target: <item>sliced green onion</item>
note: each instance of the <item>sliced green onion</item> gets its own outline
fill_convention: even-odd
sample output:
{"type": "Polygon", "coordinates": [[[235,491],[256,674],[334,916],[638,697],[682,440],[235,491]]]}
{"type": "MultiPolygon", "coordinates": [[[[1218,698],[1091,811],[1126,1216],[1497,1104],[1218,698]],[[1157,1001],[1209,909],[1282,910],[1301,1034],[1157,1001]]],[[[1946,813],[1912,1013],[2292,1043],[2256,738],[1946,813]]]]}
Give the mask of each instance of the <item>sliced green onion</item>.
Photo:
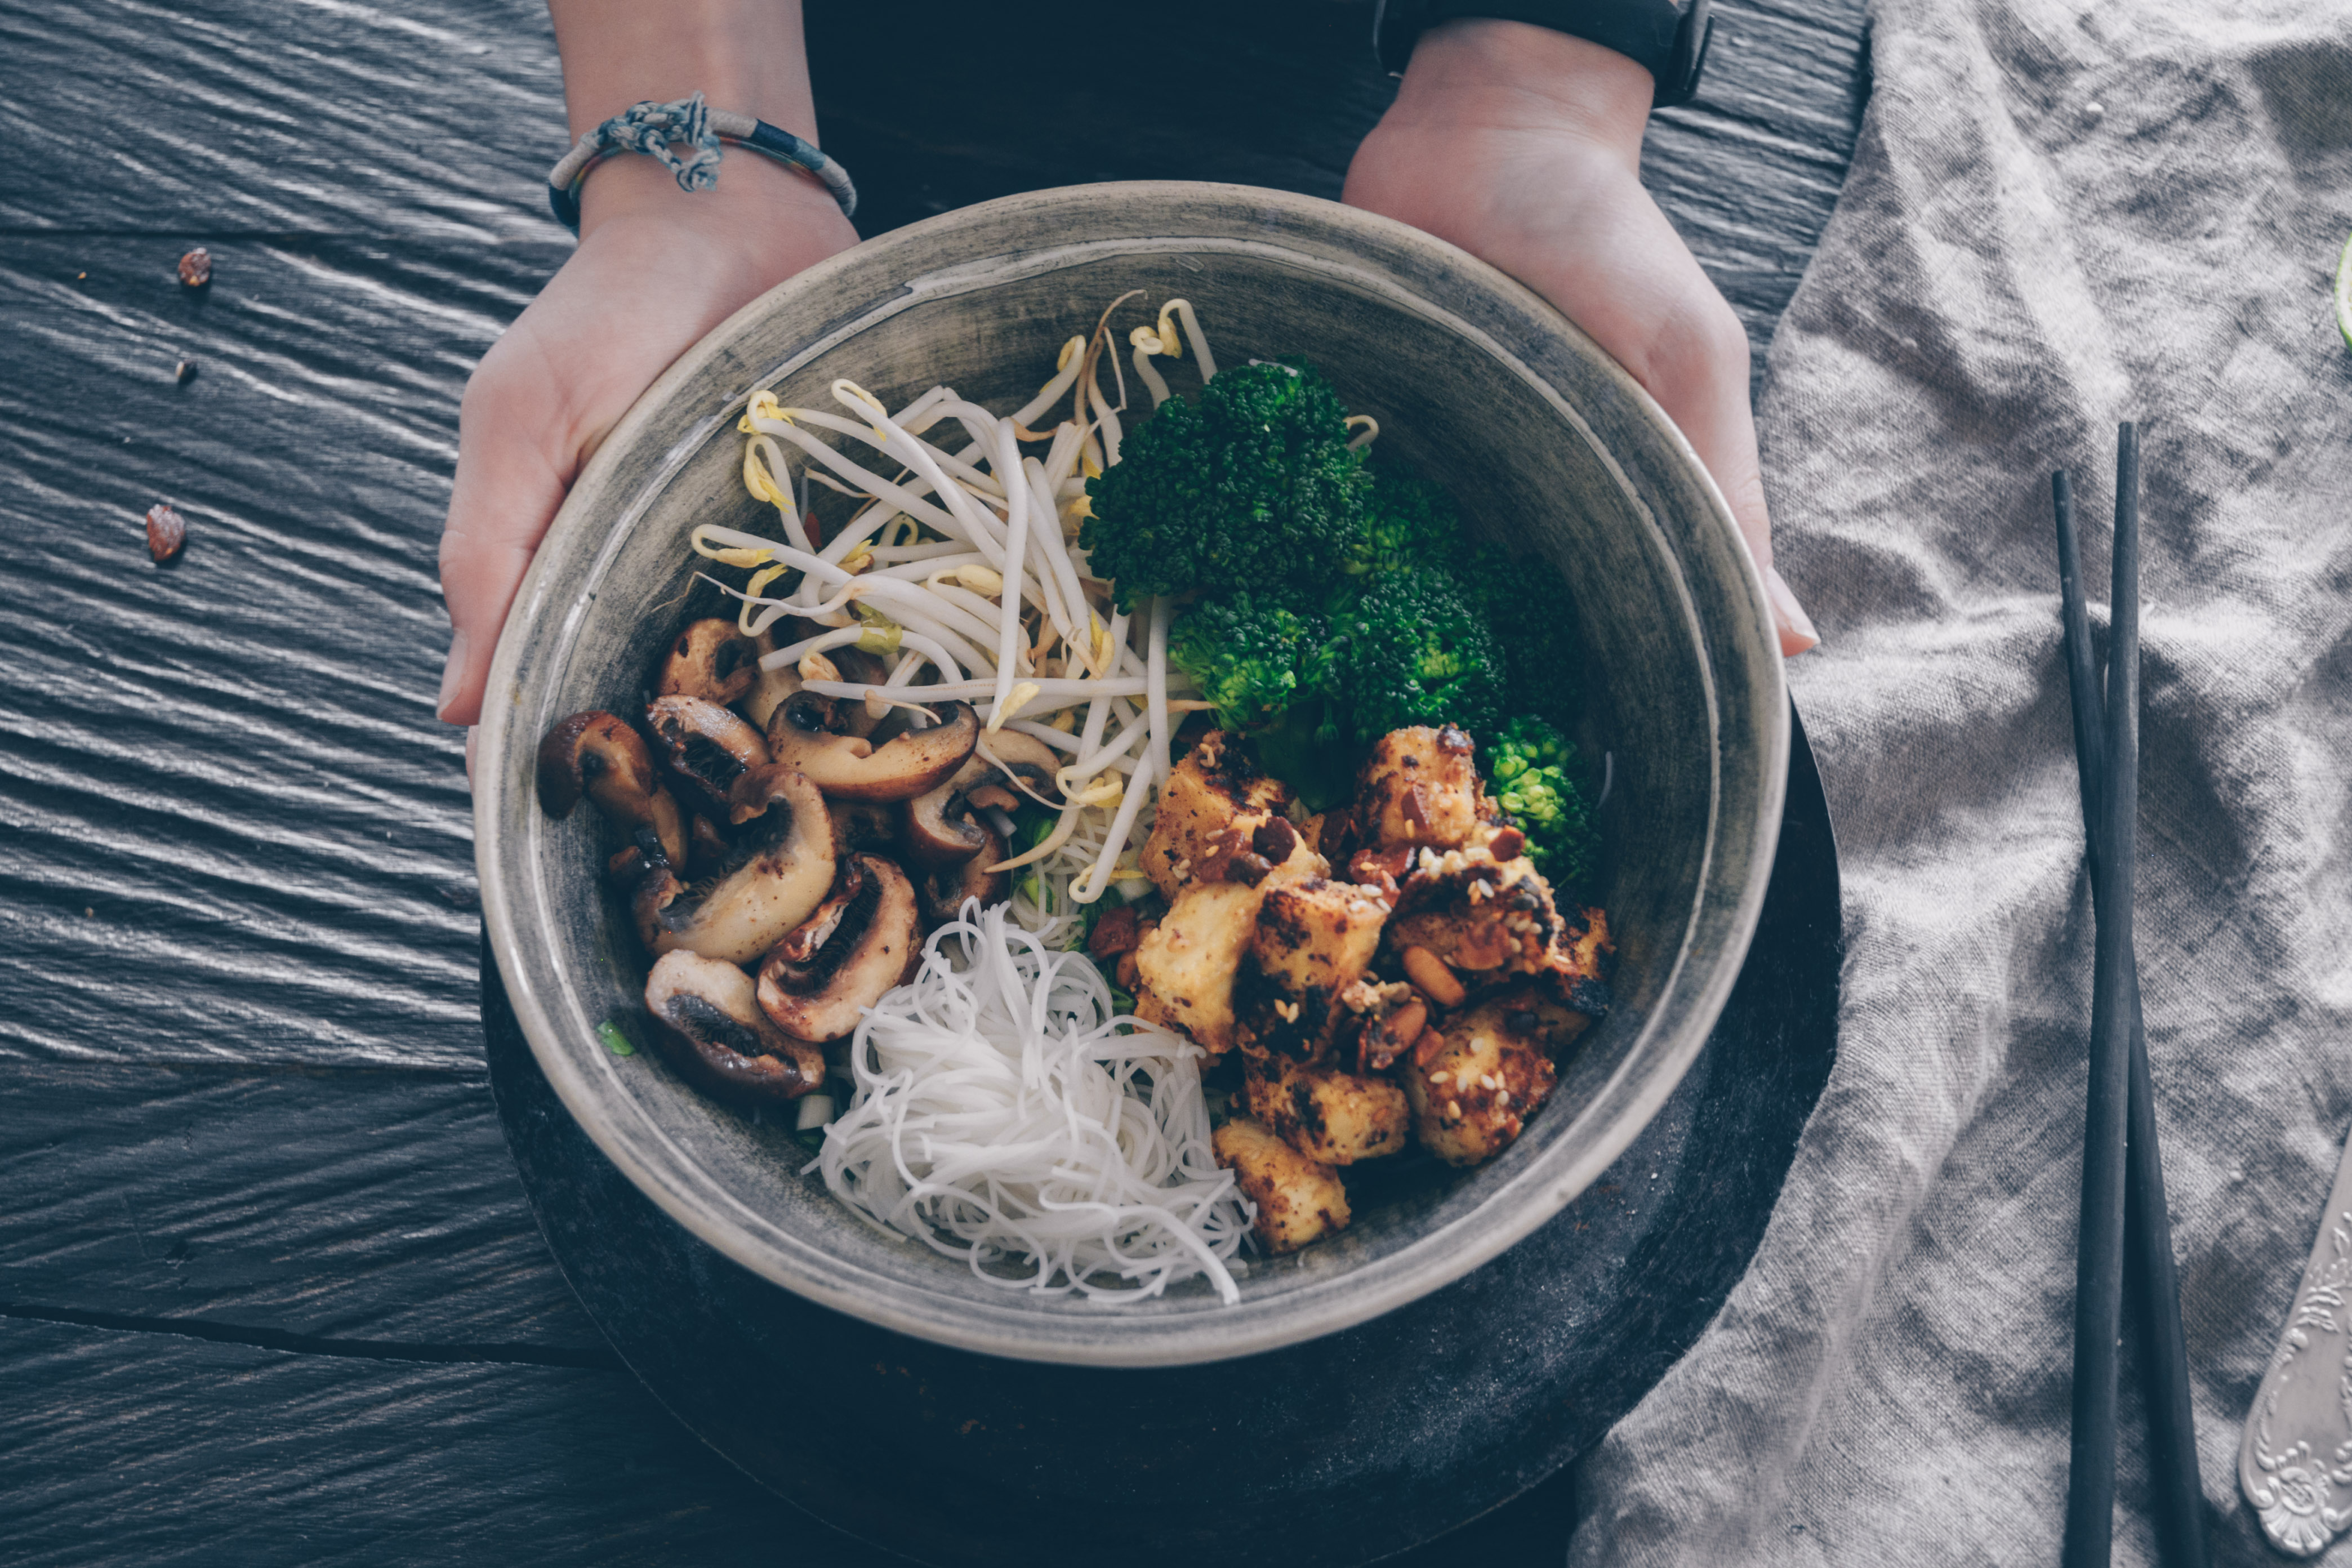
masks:
{"type": "Polygon", "coordinates": [[[607,1020],[597,1026],[595,1032],[599,1040],[613,1056],[625,1058],[634,1056],[635,1052],[635,1047],[614,1021],[607,1020]]]}

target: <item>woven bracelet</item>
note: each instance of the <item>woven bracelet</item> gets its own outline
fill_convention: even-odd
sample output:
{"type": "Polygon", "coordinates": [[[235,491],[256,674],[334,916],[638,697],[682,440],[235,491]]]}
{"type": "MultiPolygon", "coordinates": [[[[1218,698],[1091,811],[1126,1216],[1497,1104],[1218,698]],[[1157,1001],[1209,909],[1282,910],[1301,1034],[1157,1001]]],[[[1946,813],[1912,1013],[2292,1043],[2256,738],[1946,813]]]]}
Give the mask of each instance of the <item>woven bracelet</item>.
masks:
{"type": "Polygon", "coordinates": [[[690,193],[715,188],[723,143],[732,142],[805,171],[823,182],[846,216],[855,215],[857,192],[845,169],[820,149],[787,131],[738,111],[709,109],[699,90],[688,99],[667,103],[640,102],[583,134],[549,174],[549,202],[554,216],[576,235],[580,221],[580,191],[587,174],[604,159],[620,153],[644,153],[671,171],[681,189],[690,193]],[[681,157],[672,144],[680,142],[691,150],[681,157]]]}

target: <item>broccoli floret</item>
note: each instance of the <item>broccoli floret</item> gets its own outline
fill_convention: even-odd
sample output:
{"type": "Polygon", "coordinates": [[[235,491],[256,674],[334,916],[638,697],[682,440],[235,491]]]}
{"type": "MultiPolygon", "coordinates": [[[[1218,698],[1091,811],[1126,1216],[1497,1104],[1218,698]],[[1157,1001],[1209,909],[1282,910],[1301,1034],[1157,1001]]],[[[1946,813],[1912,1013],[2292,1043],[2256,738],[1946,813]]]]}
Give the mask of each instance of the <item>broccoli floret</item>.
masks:
{"type": "Polygon", "coordinates": [[[1551,725],[1538,718],[1523,716],[1513,719],[1498,738],[1483,749],[1490,791],[1527,837],[1526,853],[1538,870],[1554,882],[1578,883],[1590,878],[1598,839],[1582,791],[1572,775],[1576,763],[1576,749],[1551,725]]]}
{"type": "Polygon", "coordinates": [[[1502,651],[1506,676],[1504,710],[1534,715],[1561,728],[1573,722],[1582,705],[1580,646],[1576,636],[1573,606],[1553,567],[1539,559],[1517,560],[1493,546],[1478,544],[1464,552],[1463,579],[1472,609],[1487,624],[1502,651]]]}
{"type": "Polygon", "coordinates": [[[1440,489],[1422,479],[1375,467],[1367,501],[1366,537],[1358,559],[1363,570],[1381,572],[1413,565],[1432,565],[1451,569],[1460,565],[1463,552],[1458,517],[1440,489]]]}
{"type": "Polygon", "coordinates": [[[1283,781],[1311,813],[1327,811],[1352,797],[1360,750],[1343,731],[1335,703],[1327,696],[1315,693],[1294,702],[1276,722],[1251,732],[1263,771],[1283,781]]]}
{"type": "Polygon", "coordinates": [[[1303,615],[1244,591],[1227,600],[1207,602],[1192,607],[1174,624],[1169,642],[1170,663],[1193,679],[1202,699],[1214,704],[1214,715],[1221,727],[1235,730],[1254,728],[1277,719],[1302,693],[1301,670],[1328,637],[1328,628],[1318,616],[1303,615]]]}
{"type": "Polygon", "coordinates": [[[1487,621],[1505,651],[1507,678],[1507,709],[1533,714],[1557,725],[1571,722],[1582,706],[1582,655],[1573,630],[1572,609],[1563,589],[1539,598],[1531,594],[1518,595],[1513,602],[1497,605],[1487,621]]]}
{"type": "Polygon", "coordinates": [[[1080,532],[1095,575],[1115,579],[1122,606],[1143,595],[1199,591],[1225,595],[1242,588],[1302,605],[1314,601],[1360,558],[1368,479],[1358,454],[1349,449],[1344,411],[1329,384],[1308,367],[1261,362],[1223,371],[1194,403],[1172,398],[1124,438],[1120,462],[1087,483],[1092,513],[1080,532]]]}
{"type": "Polygon", "coordinates": [[[1504,689],[1504,660],[1491,632],[1470,607],[1462,587],[1443,570],[1423,566],[1378,574],[1368,580],[1360,596],[1334,618],[1332,640],[1307,672],[1318,686],[1328,686],[1344,701],[1355,737],[1365,744],[1399,727],[1454,723],[1475,733],[1488,733],[1499,719],[1504,689]]]}

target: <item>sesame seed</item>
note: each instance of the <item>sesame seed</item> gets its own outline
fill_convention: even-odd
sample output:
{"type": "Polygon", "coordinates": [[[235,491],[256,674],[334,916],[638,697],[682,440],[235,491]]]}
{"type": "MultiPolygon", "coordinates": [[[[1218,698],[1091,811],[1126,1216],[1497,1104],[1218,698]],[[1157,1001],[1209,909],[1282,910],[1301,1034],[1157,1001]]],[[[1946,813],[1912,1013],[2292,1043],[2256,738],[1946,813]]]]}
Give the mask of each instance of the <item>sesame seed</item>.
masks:
{"type": "Polygon", "coordinates": [[[1459,1120],[1463,1114],[1458,1100],[1449,1100],[1446,1109],[1449,1119],[1459,1120]]]}

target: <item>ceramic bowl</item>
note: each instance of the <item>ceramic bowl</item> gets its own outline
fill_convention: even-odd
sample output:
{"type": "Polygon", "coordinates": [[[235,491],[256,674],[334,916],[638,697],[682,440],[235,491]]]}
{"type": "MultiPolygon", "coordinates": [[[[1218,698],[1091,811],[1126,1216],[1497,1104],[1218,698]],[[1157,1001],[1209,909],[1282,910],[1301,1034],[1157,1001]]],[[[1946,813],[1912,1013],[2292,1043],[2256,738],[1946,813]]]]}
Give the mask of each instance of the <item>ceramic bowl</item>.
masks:
{"type": "Polygon", "coordinates": [[[538,1061],[566,1106],[620,1170],[687,1228],[749,1269],[821,1303],[915,1336],[997,1355],[1097,1365],[1170,1365],[1260,1352],[1342,1329],[1453,1281],[1528,1234],[1590,1185],[1655,1113],[1704,1043],[1741,966],[1769,873],[1790,744],[1782,670],[1763,592],[1720,495],[1674,425],[1616,363],[1536,294],[1463,252],[1409,227],[1320,200],[1244,187],[1152,183],[1070,187],[989,202],[870,240],[770,291],[710,334],[649,390],[594,456],[541,545],[499,643],[479,739],[476,823],[483,909],[495,957],[538,1061]],[[640,1012],[646,959],[599,881],[607,831],[588,810],[551,821],[532,795],[533,748],[551,724],[582,708],[635,712],[688,586],[687,533],[698,521],[764,530],[772,517],[743,493],[735,420],[752,389],[824,407],[830,381],[845,375],[893,402],[940,381],[992,407],[1018,405],[1051,370],[1059,345],[1129,289],[1193,300],[1222,361],[1301,354],[1320,364],[1350,409],[1378,416],[1381,444],[1448,488],[1473,529],[1523,558],[1522,591],[1572,605],[1591,694],[1580,742],[1612,778],[1601,816],[1610,848],[1599,888],[1619,945],[1615,1010],[1574,1049],[1554,1097],[1507,1153],[1482,1168],[1386,1184],[1345,1233],[1290,1256],[1254,1261],[1231,1308],[1202,1283],[1118,1310],[1006,1290],[920,1245],[882,1237],[829,1197],[784,1125],[704,1099],[648,1052],[618,1058],[599,1045],[597,1025],[640,1012]]]}

